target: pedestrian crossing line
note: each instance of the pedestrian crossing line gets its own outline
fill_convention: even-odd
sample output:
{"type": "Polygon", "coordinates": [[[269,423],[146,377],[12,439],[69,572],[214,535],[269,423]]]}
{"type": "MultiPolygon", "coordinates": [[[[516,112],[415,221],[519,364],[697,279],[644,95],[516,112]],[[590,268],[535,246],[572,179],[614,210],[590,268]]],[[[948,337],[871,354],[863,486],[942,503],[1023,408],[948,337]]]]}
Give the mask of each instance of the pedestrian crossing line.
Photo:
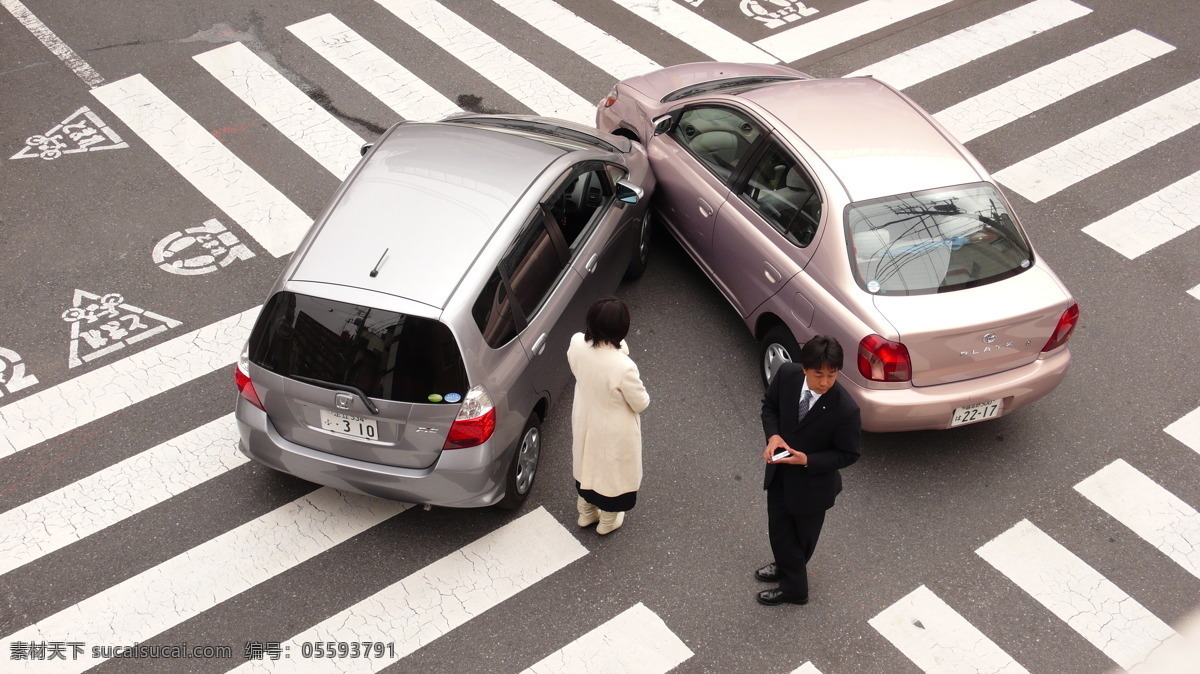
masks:
{"type": "Polygon", "coordinates": [[[290,32],[352,80],[386,105],[403,118],[410,121],[435,121],[460,112],[460,108],[438,91],[427,84],[331,14],[326,14],[286,27],[290,32]]]}
{"type": "Polygon", "coordinates": [[[947,4],[953,0],[867,0],[842,10],[800,24],[759,40],[753,44],[786,62],[793,62],[923,13],[947,4]]]}
{"type": "Polygon", "coordinates": [[[494,0],[497,4],[586,60],[619,80],[640,75],[661,68],[656,62],[633,49],[617,38],[595,26],[552,0],[494,0]]]}
{"type": "Polygon", "coordinates": [[[1129,669],[1140,663],[1160,644],[1175,634],[1170,627],[1093,568],[1027,520],[1023,520],[975,552],[1034,598],[1120,666],[1129,669]]]}
{"type": "Polygon", "coordinates": [[[539,115],[558,117],[590,126],[594,123],[595,106],[569,89],[549,75],[440,4],[429,0],[375,0],[381,5],[440,48],[446,51],[539,115]]]}
{"type": "Polygon", "coordinates": [[[36,38],[87,84],[91,87],[98,86],[104,82],[104,78],[39,19],[19,0],[0,0],[0,4],[7,10],[36,38]]]}
{"type": "Polygon", "coordinates": [[[780,60],[766,50],[744,40],[673,0],[612,0],[617,4],[649,23],[663,30],[698,51],[717,61],[755,63],[776,63],[780,60]]]}
{"type": "Polygon", "coordinates": [[[298,634],[282,644],[284,652],[290,650],[292,658],[278,660],[252,660],[239,667],[238,671],[306,672],[373,672],[384,668],[585,556],[589,552],[542,507],[538,508],[472,542],[432,564],[298,634]],[[394,643],[394,652],[370,658],[299,659],[302,644],[325,641],[394,643]]]}
{"type": "Polygon", "coordinates": [[[305,152],[340,180],[344,180],[359,160],[362,138],[334,117],[242,43],[234,43],[196,55],[194,59],[220,82],[305,152]]]}
{"type": "Polygon", "coordinates": [[[1139,31],[1133,30],[1025,74],[937,113],[933,116],[960,141],[967,142],[1050,105],[1173,50],[1173,46],[1139,31]]]}
{"type": "MultiPolygon", "coordinates": [[[[1198,453],[1200,453],[1200,408],[1197,408],[1169,425],[1163,430],[1198,453]]],[[[1199,285],[1192,291],[1200,291],[1199,285]]]]}
{"type": "Polygon", "coordinates": [[[868,623],[887,639],[919,668],[928,673],[961,674],[969,672],[996,674],[1027,674],[1027,670],[923,584],[909,594],[870,619],[868,623]]]}
{"type": "MultiPolygon", "coordinates": [[[[292,568],[407,509],[412,505],[322,487],[310,494],[240,526],[19,631],[6,637],[0,646],[7,653],[14,642],[47,641],[93,644],[130,645],[142,642],[292,568]]],[[[56,663],[56,672],[81,672],[105,660],[86,651],[79,660],[56,663]]],[[[36,670],[41,661],[12,661],[6,671],[36,670]]]]}
{"type": "Polygon", "coordinates": [[[1038,202],[1183,132],[1200,123],[1200,80],[1196,80],[1109,120],[994,174],[995,178],[1030,201],[1038,202]]]}
{"type": "Polygon", "coordinates": [[[0,458],[22,451],[193,380],[236,362],[262,306],[255,307],[114,362],[0,407],[0,458]]]}
{"type": "Polygon", "coordinates": [[[898,89],[905,89],[1090,13],[1092,10],[1069,0],[1036,0],[989,19],[926,43],[848,74],[847,77],[870,75],[898,89]]]}
{"type": "Polygon", "coordinates": [[[665,673],[692,657],[694,653],[674,634],[659,616],[640,602],[525,670],[522,674],[565,674],[587,671],[614,672],[665,673]]]}
{"type": "Polygon", "coordinates": [[[183,177],[224,212],[270,253],[277,257],[291,253],[312,224],[312,220],[278,190],[236,156],[143,76],[139,74],[91,90],[92,94],[116,115],[183,177]]]}
{"type": "Polygon", "coordinates": [[[1075,489],[1103,510],[1126,526],[1193,575],[1200,579],[1200,513],[1123,460],[1119,459],[1076,485],[1075,489]]]}
{"type": "Polygon", "coordinates": [[[1189,294],[1198,299],[1200,299],[1200,285],[1197,285],[1188,291],[1188,295],[1189,294]]]}
{"type": "Polygon", "coordinates": [[[1200,174],[1199,171],[1147,197],[1084,227],[1082,231],[1131,260],[1197,227],[1200,223],[1200,174]]]}
{"type": "Polygon", "coordinates": [[[226,415],[69,485],[0,514],[0,576],[87,537],[245,463],[249,460],[237,450],[238,434],[233,415],[226,415]]]}
{"type": "Polygon", "coordinates": [[[792,671],[790,674],[822,674],[821,671],[810,662],[806,662],[798,668],[792,671]]]}

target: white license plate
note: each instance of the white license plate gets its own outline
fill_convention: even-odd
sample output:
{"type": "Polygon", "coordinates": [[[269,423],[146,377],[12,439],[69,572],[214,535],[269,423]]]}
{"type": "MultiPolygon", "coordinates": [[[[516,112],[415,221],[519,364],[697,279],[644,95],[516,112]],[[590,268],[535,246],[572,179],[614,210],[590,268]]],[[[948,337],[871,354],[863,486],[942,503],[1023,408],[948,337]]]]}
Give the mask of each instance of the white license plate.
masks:
{"type": "Polygon", "coordinates": [[[321,424],[322,428],[333,433],[372,440],[378,440],[377,422],[373,419],[327,410],[320,410],[321,424]]]}
{"type": "Polygon", "coordinates": [[[955,409],[952,416],[951,427],[972,423],[1000,416],[1002,409],[1002,398],[955,409]]]}

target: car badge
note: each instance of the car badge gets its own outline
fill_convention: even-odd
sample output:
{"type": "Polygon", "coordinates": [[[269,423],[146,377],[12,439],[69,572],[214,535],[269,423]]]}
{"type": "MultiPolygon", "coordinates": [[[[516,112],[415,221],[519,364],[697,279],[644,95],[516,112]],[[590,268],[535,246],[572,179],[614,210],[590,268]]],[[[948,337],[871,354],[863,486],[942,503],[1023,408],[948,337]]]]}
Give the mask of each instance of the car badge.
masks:
{"type": "Polygon", "coordinates": [[[982,336],[982,341],[987,344],[991,344],[997,340],[997,335],[994,333],[988,333],[982,336]]]}
{"type": "Polygon", "coordinates": [[[335,407],[339,409],[346,410],[350,410],[353,400],[353,396],[347,393],[336,393],[334,401],[335,407]]]}

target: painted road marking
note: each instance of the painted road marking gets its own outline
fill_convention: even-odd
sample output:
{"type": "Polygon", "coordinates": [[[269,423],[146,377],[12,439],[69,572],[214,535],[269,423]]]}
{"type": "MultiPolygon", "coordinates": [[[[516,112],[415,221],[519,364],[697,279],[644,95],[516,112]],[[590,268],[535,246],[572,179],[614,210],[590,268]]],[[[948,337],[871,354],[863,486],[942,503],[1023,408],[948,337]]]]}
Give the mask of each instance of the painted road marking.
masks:
{"type": "Polygon", "coordinates": [[[1023,520],[975,552],[1024,590],[1120,666],[1129,669],[1140,663],[1160,644],[1175,634],[1170,627],[1093,568],[1027,520],[1023,520]]]}
{"type": "Polygon", "coordinates": [[[45,46],[69,67],[87,84],[91,87],[99,86],[104,82],[104,78],[73,50],[60,39],[19,0],[0,0],[1,4],[45,46]]]}
{"type": "Polygon", "coordinates": [[[247,247],[239,242],[235,234],[226,230],[217,219],[209,219],[199,226],[171,233],[158,242],[152,252],[152,259],[162,270],[179,275],[197,275],[213,272],[228,265],[237,260],[246,260],[254,257],[254,253],[247,247]]]}
{"type": "Polygon", "coordinates": [[[1200,223],[1200,171],[1085,227],[1081,230],[1131,260],[1197,227],[1200,223]]]}
{"type": "Polygon", "coordinates": [[[1035,0],[1035,1],[958,31],[941,37],[846,75],[848,77],[870,75],[900,89],[904,89],[1075,19],[1089,14],[1092,10],[1069,0],[1035,0]]]}
{"type": "Polygon", "coordinates": [[[1200,579],[1200,513],[1123,460],[1119,459],[1076,485],[1075,489],[1196,577],[1200,579]]]}
{"type": "Polygon", "coordinates": [[[247,462],[247,458],[237,450],[238,434],[234,418],[232,414],[220,418],[0,515],[0,576],[98,532],[247,462]]]}
{"type": "Polygon", "coordinates": [[[224,367],[234,365],[262,306],[256,306],[243,312],[157,345],[24,398],[0,407],[0,458],[22,451],[224,367]]]}
{"type": "Polygon", "coordinates": [[[959,674],[964,673],[1027,674],[1027,670],[924,585],[923,585],[867,621],[918,667],[927,673],[959,674]]]}
{"type": "Polygon", "coordinates": [[[413,74],[331,14],[326,14],[289,26],[288,30],[330,63],[406,120],[413,121],[435,121],[462,111],[453,102],[413,74]]]}
{"type": "Polygon", "coordinates": [[[128,148],[128,144],[93,112],[85,106],[80,108],[46,132],[29,137],[24,148],[9,159],[38,158],[45,160],[54,160],[64,155],[84,152],[128,148]]]}
{"type": "Polygon", "coordinates": [[[640,602],[525,670],[524,674],[565,674],[577,672],[615,672],[666,673],[691,657],[695,654],[674,634],[659,616],[640,602]]]}
{"type": "MultiPolygon", "coordinates": [[[[407,504],[323,488],[227,532],[13,634],[5,638],[1,648],[9,653],[14,642],[82,642],[88,645],[131,645],[142,642],[290,569],[411,507],[407,504]]],[[[106,657],[93,657],[89,648],[79,660],[55,663],[55,672],[80,672],[100,664],[106,657]]],[[[43,661],[9,661],[6,671],[42,671],[43,661]]]]}
{"type": "Polygon", "coordinates": [[[14,351],[0,347],[0,398],[5,392],[14,393],[39,383],[38,377],[26,373],[26,368],[20,355],[14,351]]]}
{"type": "MultiPolygon", "coordinates": [[[[1167,426],[1164,430],[1169,434],[1198,453],[1200,453],[1200,407],[1191,412],[1167,426]]],[[[1199,286],[1192,291],[1200,290],[1199,286]]]]}
{"type": "Polygon", "coordinates": [[[994,174],[995,178],[1030,201],[1038,202],[1191,128],[1200,122],[1200,80],[1195,80],[1173,91],[1109,120],[994,174]]]}
{"type": "Polygon", "coordinates": [[[700,52],[717,61],[759,63],[775,63],[779,61],[773,55],[733,34],[716,24],[671,0],[612,0],[647,22],[661,29],[700,52]]]}
{"type": "Polygon", "coordinates": [[[62,313],[62,319],[71,325],[71,337],[69,351],[69,367],[73,368],[178,326],[181,322],[126,303],[123,296],[117,293],[109,293],[102,296],[77,289],[74,293],[72,306],[62,313]]]}
{"type": "Polygon", "coordinates": [[[1188,295],[1189,294],[1198,299],[1200,299],[1200,285],[1197,285],[1188,291],[1188,295]]]}
{"type": "MultiPolygon", "coordinates": [[[[756,46],[774,55],[785,62],[793,62],[949,3],[952,0],[867,0],[850,7],[785,30],[754,42],[756,46]]],[[[618,0],[625,3],[634,0],[618,0]]]]}
{"type": "Polygon", "coordinates": [[[1064,99],[1087,88],[1173,50],[1173,46],[1138,31],[1133,30],[1025,74],[937,113],[933,116],[960,141],[966,142],[1064,99]]]}
{"type": "Polygon", "coordinates": [[[340,180],[344,180],[359,161],[362,138],[310,98],[241,42],[235,42],[213,50],[195,55],[194,59],[220,82],[305,152],[340,180]]]}
{"type": "Polygon", "coordinates": [[[818,668],[810,662],[807,662],[802,665],[789,674],[822,674],[818,668]]]}
{"type": "Polygon", "coordinates": [[[560,44],[566,47],[590,63],[619,79],[624,79],[662,68],[656,62],[641,54],[618,39],[551,0],[493,0],[498,4],[560,44]]]}
{"type": "Polygon", "coordinates": [[[804,3],[796,0],[744,0],[738,4],[743,15],[762,23],[768,28],[773,30],[800,19],[818,13],[820,9],[807,7],[804,3]],[[772,6],[771,10],[763,6],[764,1],[769,2],[772,6]]]}
{"type": "Polygon", "coordinates": [[[248,661],[237,670],[317,672],[374,672],[393,663],[556,572],[589,552],[543,508],[539,507],[415,573],[283,642],[282,649],[292,652],[292,659],[248,661]],[[380,657],[349,659],[298,659],[303,644],[321,641],[374,642],[395,643],[395,650],[380,657]]]}
{"type": "Polygon", "coordinates": [[[477,72],[490,82],[540,115],[559,117],[587,125],[593,124],[595,116],[594,106],[546,73],[438,3],[427,0],[375,0],[381,5],[432,42],[477,72]]]}
{"type": "Polygon", "coordinates": [[[273,255],[278,257],[293,252],[313,221],[278,190],[236,156],[143,76],[139,74],[93,89],[92,93],[201,193],[215,204],[273,255]]]}

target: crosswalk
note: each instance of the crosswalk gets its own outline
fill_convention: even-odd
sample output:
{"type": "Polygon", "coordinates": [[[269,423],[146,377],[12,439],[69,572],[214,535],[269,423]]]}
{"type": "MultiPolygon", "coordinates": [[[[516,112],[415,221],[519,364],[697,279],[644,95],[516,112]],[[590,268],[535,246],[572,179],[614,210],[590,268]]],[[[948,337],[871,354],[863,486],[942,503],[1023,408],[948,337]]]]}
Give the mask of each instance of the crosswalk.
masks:
{"type": "MultiPolygon", "coordinates": [[[[2,638],[6,654],[21,643],[143,643],[404,513],[410,505],[358,496],[323,487],[127,578],[2,638]]],[[[285,639],[282,657],[247,660],[240,669],[274,671],[379,671],[584,558],[589,550],[542,508],[537,508],[285,639]],[[305,660],[299,652],[315,642],[390,644],[374,657],[305,660]]],[[[625,21],[642,22],[641,29],[614,36],[554,0],[490,0],[502,11],[604,74],[620,79],[655,70],[661,63],[639,52],[636,36],[665,35],[681,51],[720,60],[792,64],[948,4],[950,0],[865,0],[840,11],[816,15],[752,42],[674,0],[611,0],[625,21]]],[[[236,450],[236,425],[228,414],[0,515],[0,577],[39,562],[54,552],[104,536],[109,528],[205,485],[247,461],[236,450]]],[[[138,74],[105,84],[98,76],[90,82],[94,98],[259,246],[277,258],[292,253],[313,221],[285,193],[207,131],[180,105],[187,93],[138,74]]],[[[56,384],[49,383],[0,407],[0,461],[232,365],[259,310],[256,306],[56,384]]],[[[1172,639],[1174,630],[1030,519],[1021,520],[976,551],[982,579],[1015,585],[1120,667],[1135,667],[1172,639]]],[[[556,78],[561,64],[536,64],[444,4],[425,0],[374,0],[399,30],[419,36],[422,48],[469,77],[496,86],[529,112],[591,124],[598,91],[580,91],[556,78]]],[[[1176,47],[1133,27],[935,112],[940,123],[965,142],[1006,133],[1009,125],[1034,113],[1060,115],[1075,95],[1125,73],[1151,68],[1176,47]]],[[[1050,200],[1200,125],[1200,84],[1190,81],[994,173],[998,181],[1030,203],[1050,200]]],[[[193,64],[230,94],[225,105],[246,107],[312,160],[312,171],[344,179],[353,169],[366,140],[312,99],[268,58],[239,42],[195,54],[193,64]]],[[[1000,53],[1042,33],[1067,30],[1094,10],[1073,0],[1034,0],[842,76],[871,75],[903,90],[1000,53]]],[[[437,120],[462,109],[444,88],[419,78],[393,47],[373,44],[335,14],[323,14],[286,26],[289,35],[404,120],[437,120]]],[[[936,594],[930,578],[868,621],[901,655],[925,672],[1025,672],[1027,668],[936,594]]],[[[1075,493],[1200,580],[1200,517],[1194,508],[1122,459],[1075,485],[1075,493]]],[[[653,610],[640,603],[626,608],[527,668],[529,672],[607,671],[667,672],[695,654],[653,610]]],[[[1198,172],[1165,185],[1145,185],[1146,196],[1082,228],[1091,239],[1138,265],[1163,245],[1197,246],[1200,187],[1198,172]]],[[[1163,429],[1168,436],[1200,453],[1199,408],[1163,429]]],[[[53,671],[83,671],[107,659],[88,652],[53,671]]],[[[796,672],[838,672],[838,662],[813,664],[797,654],[796,672]]],[[[45,662],[16,660],[14,671],[48,671],[45,662]]],[[[1200,299],[1200,285],[1179,291],[1200,299]]]]}

